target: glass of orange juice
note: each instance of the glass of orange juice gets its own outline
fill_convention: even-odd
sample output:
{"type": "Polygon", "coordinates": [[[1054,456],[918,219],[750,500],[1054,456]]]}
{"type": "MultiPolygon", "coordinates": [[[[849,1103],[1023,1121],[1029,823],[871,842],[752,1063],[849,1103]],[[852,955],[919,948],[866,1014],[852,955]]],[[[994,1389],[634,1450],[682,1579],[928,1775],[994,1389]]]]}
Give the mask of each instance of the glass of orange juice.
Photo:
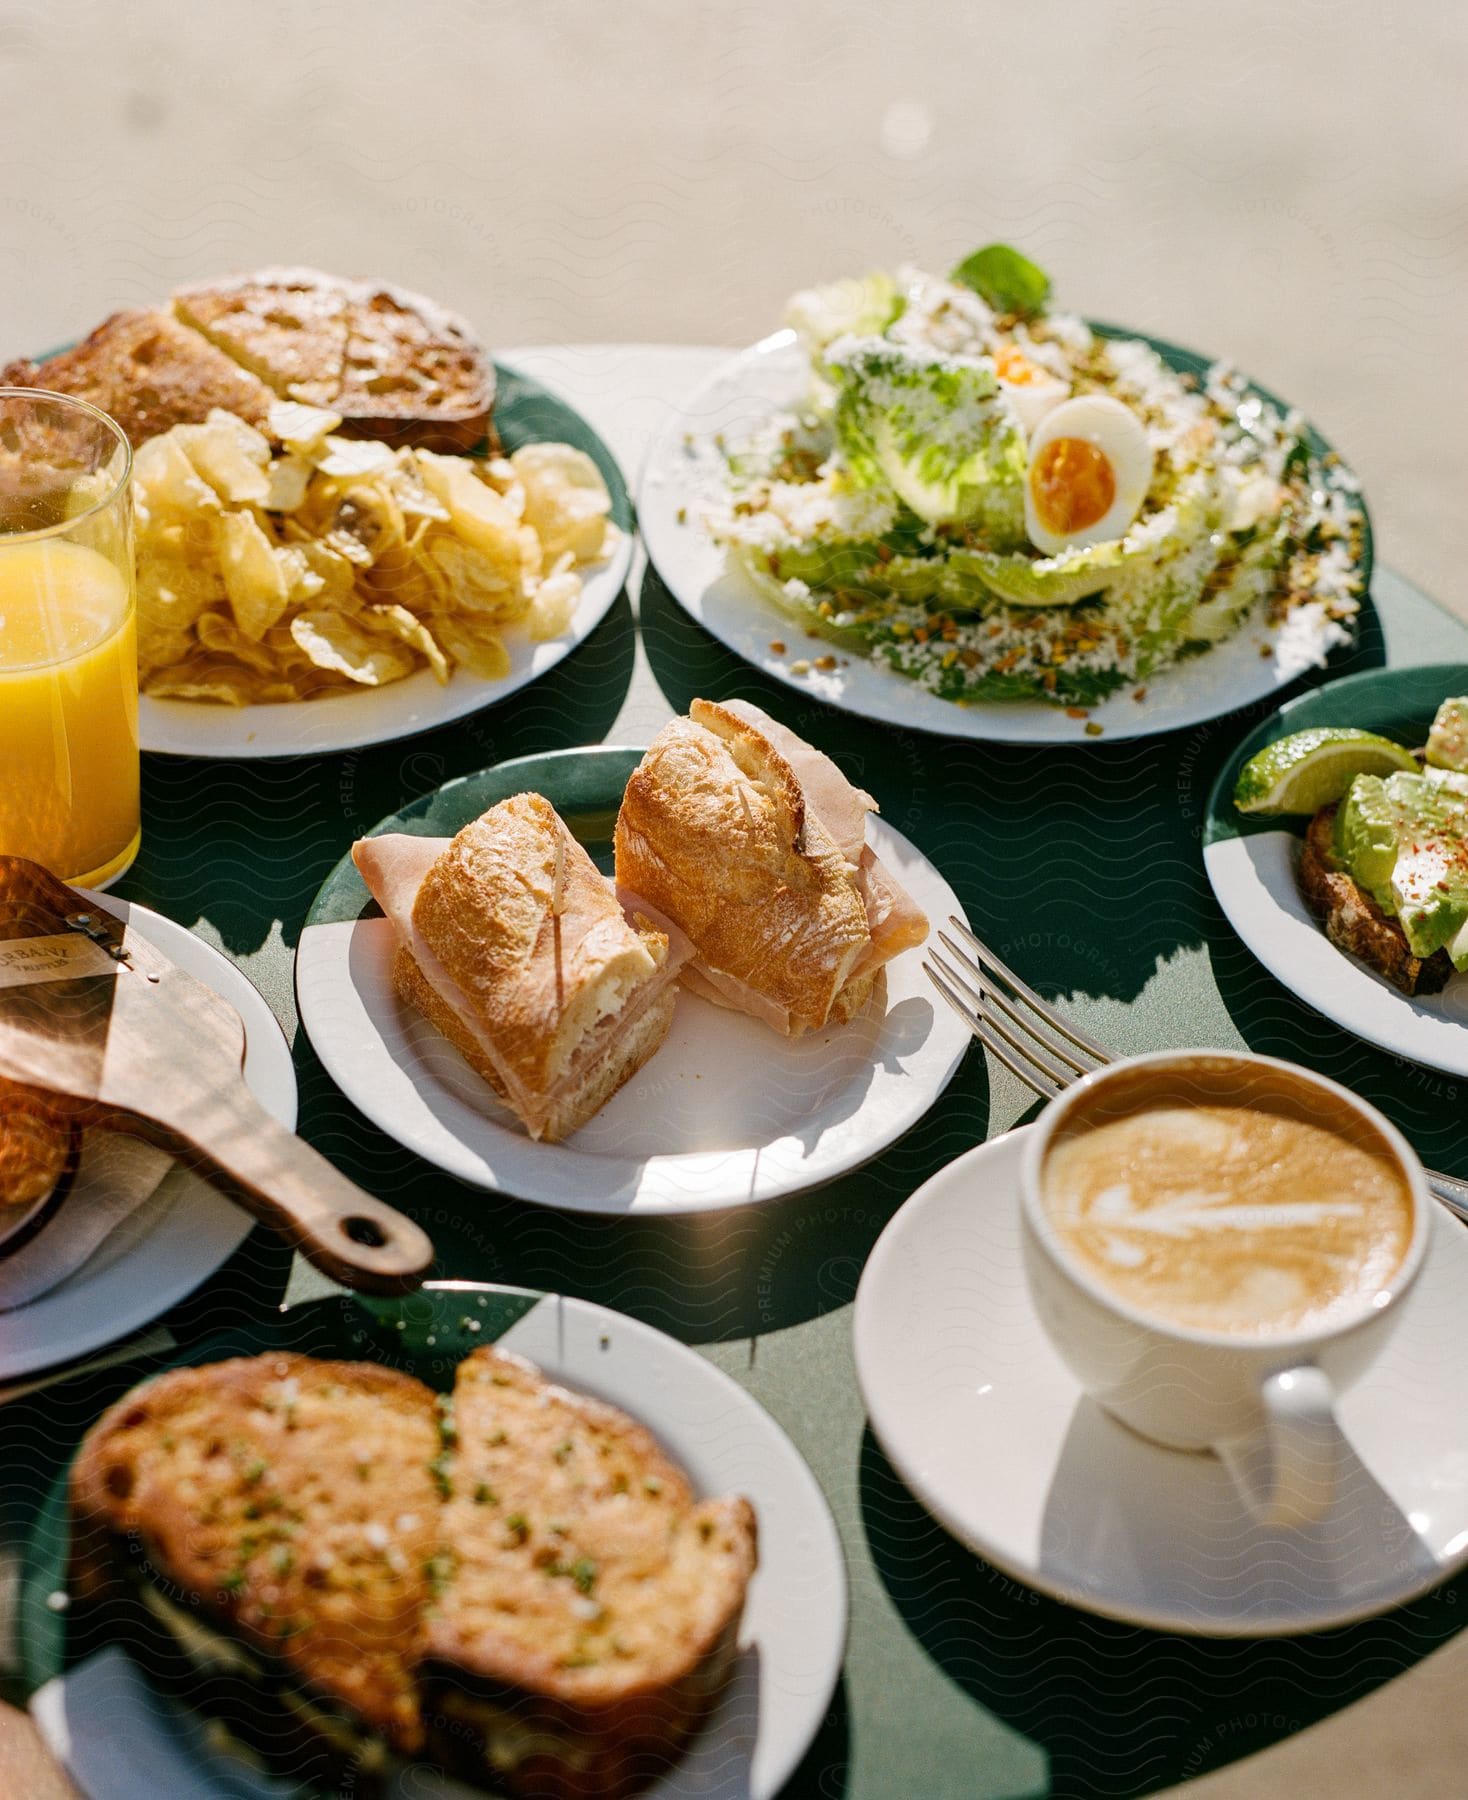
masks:
{"type": "Polygon", "coordinates": [[[70,883],[99,888],[117,879],[134,860],[140,841],[139,760],[133,535],[129,487],[132,459],[128,438],[106,414],[79,399],[35,390],[0,388],[0,852],[33,858],[70,883]]]}

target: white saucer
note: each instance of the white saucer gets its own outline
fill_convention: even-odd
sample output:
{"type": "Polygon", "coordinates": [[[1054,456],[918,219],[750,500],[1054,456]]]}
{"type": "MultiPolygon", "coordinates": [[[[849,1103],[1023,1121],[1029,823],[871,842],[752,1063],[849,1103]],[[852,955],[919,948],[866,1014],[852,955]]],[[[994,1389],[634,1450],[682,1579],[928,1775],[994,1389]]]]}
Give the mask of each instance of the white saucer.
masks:
{"type": "Polygon", "coordinates": [[[1468,1409],[1463,1402],[1463,1367],[1468,1344],[1468,1234],[1439,1210],[1424,1269],[1384,1354],[1339,1404],[1339,1420],[1357,1455],[1340,1499],[1325,1520],[1303,1531],[1268,1530],[1252,1522],[1217,1459],[1162,1449],[1132,1434],[1084,1396],[1032,1313],[1021,1262],[1018,1172],[1023,1132],[1010,1133],[957,1159],[916,1193],[888,1225],[867,1263],[856,1300],[854,1330],[858,1378],[874,1433],[903,1481],[943,1525],[975,1552],[1023,1582],[1088,1611],[1159,1629],[1222,1636],[1300,1633],[1340,1624],[1401,1605],[1468,1563],[1468,1409]]]}
{"type": "MultiPolygon", "coordinates": [[[[186,1298],[228,1259],[254,1227],[251,1217],[196,1175],[175,1164],[154,1193],[66,1279],[28,1303],[0,1313],[0,1381],[10,1381],[88,1353],[130,1333],[186,1298]]],[[[97,895],[98,904],[237,1009],[245,1029],[244,1080],[255,1097],[282,1125],[294,1127],[298,1092],[290,1049],[270,1007],[236,965],[185,927],[140,905],[97,895]]],[[[65,1204],[45,1230],[66,1230],[65,1204]]]]}

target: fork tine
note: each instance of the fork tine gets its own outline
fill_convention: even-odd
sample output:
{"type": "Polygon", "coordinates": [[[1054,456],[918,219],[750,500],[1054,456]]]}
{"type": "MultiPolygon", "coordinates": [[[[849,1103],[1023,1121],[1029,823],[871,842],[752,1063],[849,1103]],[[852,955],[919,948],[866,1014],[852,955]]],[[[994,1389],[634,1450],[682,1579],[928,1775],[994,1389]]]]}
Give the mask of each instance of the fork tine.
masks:
{"type": "Polygon", "coordinates": [[[951,915],[949,922],[972,946],[977,953],[981,968],[986,965],[1008,985],[1054,1029],[1072,1045],[1088,1053],[1104,1065],[1112,1060],[1111,1053],[1103,1046],[1073,1025],[1010,969],[994,952],[981,942],[961,918],[951,915]]]}
{"type": "Polygon", "coordinates": [[[1017,1058],[982,1016],[977,1015],[966,1007],[941,973],[930,960],[922,965],[930,981],[968,1028],[1002,1064],[1026,1086],[1043,1098],[1055,1098],[1062,1086],[1047,1076],[1040,1074],[1017,1058]]]}
{"type": "Polygon", "coordinates": [[[937,935],[959,967],[974,974],[982,991],[982,1002],[997,1025],[1000,1019],[1005,1019],[1028,1038],[1035,1040],[1063,1067],[1055,1070],[1056,1076],[1068,1082],[1092,1072],[1095,1066],[1085,1052],[1080,1052],[1058,1033],[1047,1028],[1048,1010],[1043,1021],[1021,1013],[1010,997],[986,973],[983,967],[940,930],[937,935]]]}
{"type": "MultiPolygon", "coordinates": [[[[976,1012],[993,1031],[1058,1087],[1068,1086],[1078,1077],[1075,1064],[1068,1066],[1046,1054],[1038,1033],[1030,1029],[1029,1022],[1011,1013],[996,1012],[988,1003],[994,996],[986,986],[977,991],[963,979],[962,974],[943,959],[937,950],[929,948],[932,961],[976,1003],[976,1012]],[[1010,1029],[1011,1024],[1018,1027],[1018,1031],[1010,1029]]],[[[939,932],[939,941],[956,957],[961,955],[944,933],[939,932]]]]}

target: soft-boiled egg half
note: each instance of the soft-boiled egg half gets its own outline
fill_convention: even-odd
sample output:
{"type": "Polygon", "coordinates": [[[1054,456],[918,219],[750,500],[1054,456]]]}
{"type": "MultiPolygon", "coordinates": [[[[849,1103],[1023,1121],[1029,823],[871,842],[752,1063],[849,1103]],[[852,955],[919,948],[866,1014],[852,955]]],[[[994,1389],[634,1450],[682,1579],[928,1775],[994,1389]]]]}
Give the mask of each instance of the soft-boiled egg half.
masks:
{"type": "Polygon", "coordinates": [[[1033,545],[1049,555],[1121,537],[1136,518],[1152,479],[1154,454],[1140,418],[1119,400],[1103,395],[1086,395],[1066,400],[1047,412],[1031,437],[1025,487],[1026,531],[1033,545]]]}
{"type": "Polygon", "coordinates": [[[1046,415],[1069,396],[1070,386],[1013,345],[1003,345],[995,351],[993,359],[1001,388],[1010,402],[1027,437],[1033,434],[1046,415]]]}

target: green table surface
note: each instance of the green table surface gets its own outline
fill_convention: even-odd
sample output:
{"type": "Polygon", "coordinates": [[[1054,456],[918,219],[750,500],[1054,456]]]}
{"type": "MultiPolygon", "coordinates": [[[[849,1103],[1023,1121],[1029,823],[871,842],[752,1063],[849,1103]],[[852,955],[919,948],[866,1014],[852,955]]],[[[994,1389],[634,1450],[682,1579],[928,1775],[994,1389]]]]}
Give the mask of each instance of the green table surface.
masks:
{"type": "MultiPolygon", "coordinates": [[[[1241,1045],[1294,1059],[1346,1081],[1392,1116],[1431,1165],[1468,1174],[1464,1088],[1365,1046],[1297,1002],[1232,935],[1211,897],[1199,857],[1204,800],[1219,764],[1267,706],[1151,742],[1055,749],[949,742],[873,726],[792,694],[741,664],[683,614],[653,573],[645,575],[637,605],[624,596],[589,640],[543,681],[503,705],[428,737],[344,756],[269,764],[144,760],[144,848],[118,893],[187,923],[237,961],[266,996],[295,1045],[302,1135],[364,1185],[404,1208],[434,1234],[442,1273],[564,1291],[622,1309],[692,1344],[749,1388],[803,1450],[830,1501],[848,1557],[852,1621],[847,1662],[826,1721],[786,1793],[803,1799],[1146,1794],[1249,1753],[1363,1696],[1442,1644],[1468,1615],[1468,1577],[1380,1619],[1300,1639],[1220,1642],[1177,1638],[1090,1617],[1024,1589],[955,1544],[907,1493],[867,1429],[853,1371],[851,1304],[869,1248],[905,1197],[954,1156],[1033,1115],[1033,1099],[974,1047],[944,1100],[908,1138],[860,1172],[802,1198],[681,1223],[569,1216],[464,1188],[399,1148],[340,1097],[295,1025],[292,950],[317,886],[353,839],[404,802],[451,777],[504,759],[587,742],[640,744],[695,696],[752,698],[833,755],[948,876],[978,931],[1024,976],[1119,1053],[1173,1045],[1241,1045]]],[[[150,1364],[145,1359],[11,1402],[0,1474],[0,1552],[13,1562],[39,1497],[97,1411],[150,1364]]],[[[165,1321],[181,1339],[326,1288],[258,1230],[208,1285],[165,1321]]],[[[1378,571],[1374,612],[1347,669],[1468,656],[1468,631],[1397,577],[1378,571]]],[[[0,1691],[24,1702],[13,1675],[0,1691]]]]}

